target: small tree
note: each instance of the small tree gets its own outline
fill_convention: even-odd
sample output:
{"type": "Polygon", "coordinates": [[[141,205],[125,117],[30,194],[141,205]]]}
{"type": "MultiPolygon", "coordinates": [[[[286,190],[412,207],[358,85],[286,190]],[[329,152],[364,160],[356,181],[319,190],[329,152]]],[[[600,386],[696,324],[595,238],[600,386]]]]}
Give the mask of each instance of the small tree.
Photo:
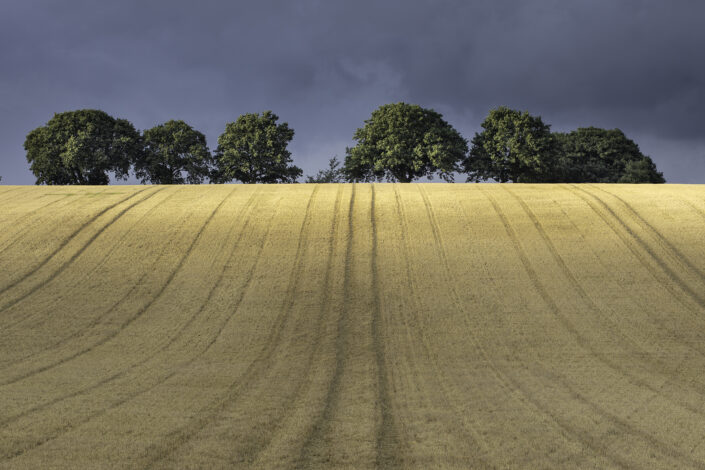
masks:
{"type": "Polygon", "coordinates": [[[339,183],[345,181],[345,176],[342,168],[339,168],[340,164],[336,156],[329,160],[329,165],[327,169],[321,170],[314,176],[307,176],[306,183],[339,183]]]}
{"type": "Polygon", "coordinates": [[[468,181],[478,181],[492,179],[501,182],[541,182],[550,181],[553,176],[556,154],[556,143],[550,131],[550,126],[543,123],[540,117],[531,116],[528,112],[522,112],[505,107],[500,107],[491,111],[482,124],[483,131],[476,134],[472,141],[472,147],[468,156],[464,163],[464,171],[469,174],[468,181]]]}
{"type": "Polygon", "coordinates": [[[453,181],[453,172],[458,171],[459,165],[467,151],[467,141],[435,111],[414,105],[401,102],[380,106],[365,122],[365,126],[356,130],[353,138],[357,141],[357,145],[347,149],[344,170],[348,179],[352,181],[362,181],[379,180],[385,178],[389,181],[409,182],[423,176],[431,178],[436,174],[446,181],[453,181]]]}
{"type": "Polygon", "coordinates": [[[287,145],[294,137],[294,130],[289,128],[287,123],[277,124],[278,117],[270,111],[266,111],[261,114],[251,113],[242,115],[234,122],[228,123],[224,132],[219,138],[215,158],[216,169],[213,171],[211,179],[217,182],[228,182],[234,179],[246,183],[294,183],[302,174],[302,170],[292,164],[291,154],[287,149],[287,145]]]}
{"type": "Polygon", "coordinates": [[[617,183],[665,183],[662,173],[657,171],[655,164],[648,156],[643,155],[635,142],[627,138],[620,129],[607,130],[593,127],[578,129],[569,133],[557,133],[555,136],[560,147],[560,155],[558,160],[556,176],[556,181],[577,183],[588,182],[617,183]]]}
{"type": "Polygon", "coordinates": [[[149,182],[153,184],[181,184],[188,183],[195,184],[200,183],[210,174],[211,166],[211,156],[207,146],[205,136],[180,120],[172,120],[144,131],[143,136],[144,151],[137,155],[134,164],[135,173],[143,184],[149,182]]]}
{"type": "Polygon", "coordinates": [[[46,125],[33,130],[27,135],[24,145],[27,160],[30,164],[30,168],[36,177],[36,184],[66,184],[91,185],[108,184],[109,180],[108,172],[113,171],[118,179],[127,178],[131,161],[141,150],[140,136],[131,123],[123,119],[116,119],[99,110],[86,109],[55,114],[46,125]]]}

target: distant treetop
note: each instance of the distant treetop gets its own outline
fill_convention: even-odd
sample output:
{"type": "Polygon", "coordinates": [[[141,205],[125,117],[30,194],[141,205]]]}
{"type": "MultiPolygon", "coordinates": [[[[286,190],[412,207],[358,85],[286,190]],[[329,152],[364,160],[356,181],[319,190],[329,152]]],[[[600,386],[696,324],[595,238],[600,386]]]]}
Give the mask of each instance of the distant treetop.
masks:
{"type": "MultiPolygon", "coordinates": [[[[527,183],[664,183],[665,179],[649,156],[642,154],[637,144],[618,129],[582,128],[566,133],[554,133],[541,117],[502,106],[491,110],[472,140],[472,146],[438,113],[415,104],[400,102],[379,106],[353,135],[356,145],[347,149],[343,165],[334,156],[326,169],[306,178],[306,182],[381,181],[410,182],[423,177],[454,181],[455,173],[465,172],[469,181],[488,181],[527,183]]],[[[110,172],[118,179],[126,179],[131,167],[142,183],[163,184],[201,183],[207,180],[214,183],[225,183],[235,180],[244,183],[295,183],[304,173],[293,162],[288,146],[295,132],[272,111],[244,114],[226,125],[214,154],[209,151],[204,135],[181,120],[171,120],[139,133],[129,121],[115,118],[100,110],[84,109],[55,114],[46,124],[29,132],[24,143],[27,160],[38,184],[81,185],[108,184],[110,172]]]]}
{"type": "Polygon", "coordinates": [[[181,120],[171,120],[143,132],[143,151],[136,155],[134,162],[135,173],[142,183],[167,184],[202,183],[210,174],[212,162],[211,154],[206,144],[206,137],[181,120]]]}
{"type": "Polygon", "coordinates": [[[367,181],[385,179],[389,181],[409,182],[424,176],[431,178],[436,175],[447,181],[453,181],[453,173],[459,170],[459,165],[467,151],[467,142],[452,126],[442,119],[442,115],[430,109],[425,109],[417,105],[400,102],[384,105],[375,110],[362,128],[357,129],[353,137],[357,142],[356,146],[347,149],[344,171],[350,181],[367,181]]]}
{"type": "Polygon", "coordinates": [[[36,184],[53,184],[100,185],[109,183],[108,172],[114,172],[116,179],[127,179],[132,159],[141,152],[141,142],[140,135],[129,121],[122,119],[116,119],[101,110],[84,109],[55,114],[46,124],[33,130],[27,135],[24,145],[27,160],[30,164],[30,168],[36,177],[36,184]]]}
{"type": "Polygon", "coordinates": [[[635,142],[627,138],[620,129],[608,130],[592,127],[578,129],[568,133],[555,133],[560,151],[560,157],[557,163],[557,180],[561,182],[570,182],[577,183],[588,182],[611,183],[664,183],[663,173],[658,172],[654,163],[648,156],[643,155],[635,142]]]}
{"type": "Polygon", "coordinates": [[[239,116],[236,121],[226,124],[225,132],[218,138],[218,146],[215,153],[215,169],[212,175],[214,182],[226,182],[238,180],[244,183],[294,183],[302,174],[302,170],[292,164],[291,154],[287,149],[288,144],[293,138],[294,132],[286,122],[277,125],[278,116],[269,111],[261,113],[250,113],[239,116]]]}

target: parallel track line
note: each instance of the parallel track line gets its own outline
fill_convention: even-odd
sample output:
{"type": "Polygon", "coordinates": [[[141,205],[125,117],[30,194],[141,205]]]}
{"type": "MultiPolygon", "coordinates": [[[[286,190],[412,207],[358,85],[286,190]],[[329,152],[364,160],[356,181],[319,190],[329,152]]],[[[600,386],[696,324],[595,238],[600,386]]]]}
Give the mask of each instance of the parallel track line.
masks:
{"type": "MultiPolygon", "coordinates": [[[[226,393],[219,399],[211,403],[186,425],[168,434],[162,443],[153,445],[141,459],[141,466],[150,468],[160,461],[166,459],[189,441],[200,431],[210,424],[216,421],[229,404],[237,400],[256,379],[267,370],[267,364],[273,356],[288,319],[281,313],[276,320],[274,326],[256,359],[251,362],[238,381],[232,383],[226,393]]],[[[304,218],[300,229],[299,238],[294,264],[289,282],[288,292],[296,282],[297,267],[301,262],[301,255],[303,251],[304,230],[307,226],[310,216],[310,209],[317,190],[315,186],[309,199],[304,218]]]]}
{"type": "MultiPolygon", "coordinates": [[[[84,229],[90,225],[100,217],[111,209],[133,198],[139,194],[147,190],[149,188],[146,188],[132,193],[127,197],[105,207],[82,224],[67,237],[61,241],[58,247],[53,251],[36,266],[21,276],[19,278],[0,288],[0,294],[2,294],[8,290],[22,282],[40,269],[50,261],[69,243],[84,229]]],[[[4,310],[7,307],[1,307],[0,311],[4,310]]]]}
{"type": "Polygon", "coordinates": [[[132,323],[140,317],[160,298],[171,283],[186,261],[191,253],[194,247],[201,238],[203,233],[210,223],[215,215],[225,202],[235,191],[234,188],[215,208],[201,227],[177,265],[165,282],[147,304],[142,307],[121,324],[118,329],[105,336],[91,345],[80,350],[66,357],[34,370],[26,372],[9,380],[0,382],[0,386],[4,386],[13,384],[59,366],[79,357],[106,343],[120,334],[132,323]]]}

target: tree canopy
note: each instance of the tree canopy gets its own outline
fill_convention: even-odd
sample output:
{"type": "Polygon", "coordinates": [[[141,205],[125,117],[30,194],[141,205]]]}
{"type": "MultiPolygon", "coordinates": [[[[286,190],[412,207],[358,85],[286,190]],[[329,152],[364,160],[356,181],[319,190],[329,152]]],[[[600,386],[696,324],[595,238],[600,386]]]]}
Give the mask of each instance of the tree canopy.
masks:
{"type": "Polygon", "coordinates": [[[204,179],[209,176],[211,169],[211,155],[207,146],[205,136],[181,120],[171,120],[143,132],[143,152],[137,154],[134,163],[135,173],[142,183],[167,184],[202,183],[204,179]]]}
{"type": "MultiPolygon", "coordinates": [[[[416,105],[401,102],[379,106],[354,134],[355,146],[347,149],[343,166],[334,156],[326,169],[306,178],[306,182],[381,181],[410,182],[418,178],[439,176],[446,181],[453,181],[454,172],[465,171],[468,181],[484,181],[536,183],[542,182],[663,183],[665,179],[652,160],[618,129],[582,128],[566,133],[553,133],[540,117],[505,107],[493,108],[482,123],[482,131],[475,134],[470,151],[466,140],[436,112],[416,105]]],[[[302,170],[294,165],[287,147],[295,132],[270,111],[244,114],[226,125],[214,155],[210,153],[204,135],[181,120],[171,120],[139,133],[129,121],[112,117],[100,110],[85,109],[55,114],[46,124],[29,132],[24,143],[27,160],[38,184],[108,184],[112,172],[117,179],[127,179],[131,166],[142,183],[165,184],[201,183],[207,179],[218,184],[235,180],[245,183],[294,183],[302,176],[302,170]]]]}
{"type": "Polygon", "coordinates": [[[431,178],[436,174],[446,181],[453,181],[453,172],[459,171],[459,164],[463,159],[467,151],[467,141],[450,125],[442,119],[442,115],[430,109],[425,109],[417,105],[400,102],[384,105],[375,110],[362,128],[357,129],[353,137],[358,143],[346,151],[344,171],[350,181],[367,181],[385,179],[389,181],[409,182],[423,176],[431,178]]]}
{"type": "Polygon", "coordinates": [[[588,182],[613,183],[665,183],[662,173],[657,171],[656,166],[650,158],[642,154],[637,144],[626,137],[624,133],[618,129],[608,130],[592,127],[578,129],[568,133],[556,133],[555,136],[560,147],[560,157],[557,163],[556,181],[577,183],[588,182]]]}
{"type": "Polygon", "coordinates": [[[58,184],[97,185],[108,184],[109,180],[108,172],[112,171],[118,179],[127,178],[132,158],[141,151],[141,139],[139,134],[131,123],[123,119],[116,119],[99,110],[86,109],[55,114],[46,125],[30,131],[26,138],[24,145],[27,160],[36,178],[36,184],[58,184]]]}
{"type": "Polygon", "coordinates": [[[246,183],[294,183],[302,174],[302,170],[292,164],[291,154],[287,149],[288,144],[293,138],[294,132],[286,122],[277,125],[278,116],[268,110],[261,114],[255,113],[242,114],[235,122],[228,123],[224,132],[218,139],[218,146],[215,153],[215,169],[212,174],[212,180],[220,183],[236,180],[246,183]]]}
{"type": "Polygon", "coordinates": [[[531,115],[527,112],[522,112],[505,107],[500,107],[492,110],[482,124],[483,131],[476,134],[472,141],[472,146],[468,156],[464,163],[464,171],[469,174],[468,181],[478,181],[492,179],[501,182],[550,182],[555,163],[557,148],[549,126],[542,121],[540,117],[531,115]]]}

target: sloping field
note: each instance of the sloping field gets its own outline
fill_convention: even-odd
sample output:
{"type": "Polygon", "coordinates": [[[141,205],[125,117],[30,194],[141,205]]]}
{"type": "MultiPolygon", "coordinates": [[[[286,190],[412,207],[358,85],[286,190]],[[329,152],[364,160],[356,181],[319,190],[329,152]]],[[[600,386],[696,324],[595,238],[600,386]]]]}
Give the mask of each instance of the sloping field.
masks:
{"type": "Polygon", "coordinates": [[[360,184],[356,185],[262,185],[59,187],[0,187],[0,468],[534,468],[705,468],[705,186],[421,184],[360,184]]]}

